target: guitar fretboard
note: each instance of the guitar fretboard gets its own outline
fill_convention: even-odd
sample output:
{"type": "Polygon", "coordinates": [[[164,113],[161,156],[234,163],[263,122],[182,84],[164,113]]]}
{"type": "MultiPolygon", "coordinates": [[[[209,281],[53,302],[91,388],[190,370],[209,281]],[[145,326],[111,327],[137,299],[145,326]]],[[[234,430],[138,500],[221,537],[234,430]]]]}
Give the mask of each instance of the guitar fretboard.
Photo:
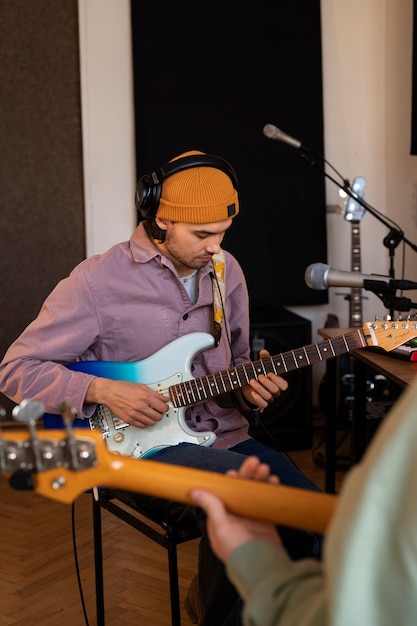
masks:
{"type": "Polygon", "coordinates": [[[176,408],[196,405],[206,400],[240,388],[248,384],[251,379],[256,379],[263,374],[273,373],[280,375],[339,356],[353,350],[365,347],[367,343],[367,338],[361,328],[331,340],[327,339],[310,345],[273,356],[233,367],[233,368],[190,380],[171,386],[169,392],[172,403],[176,408]]]}

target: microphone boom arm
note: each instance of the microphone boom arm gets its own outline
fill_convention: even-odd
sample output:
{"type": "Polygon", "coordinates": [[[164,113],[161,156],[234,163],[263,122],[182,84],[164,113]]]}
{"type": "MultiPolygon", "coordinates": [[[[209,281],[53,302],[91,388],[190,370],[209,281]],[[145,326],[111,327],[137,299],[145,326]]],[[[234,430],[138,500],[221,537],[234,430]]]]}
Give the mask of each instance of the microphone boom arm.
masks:
{"type": "MultiPolygon", "coordinates": [[[[342,188],[345,193],[357,202],[370,213],[385,226],[391,231],[384,239],[384,245],[391,250],[395,249],[402,240],[416,252],[417,252],[417,245],[408,240],[401,229],[392,226],[393,223],[384,218],[371,206],[362,198],[358,195],[346,184],[342,187],[339,182],[328,173],[324,168],[317,165],[316,155],[315,154],[302,146],[300,148],[300,156],[306,160],[310,166],[314,166],[321,171],[321,173],[337,186],[338,188],[342,188]]],[[[320,158],[325,161],[324,157],[320,158]]]]}
{"type": "MultiPolygon", "coordinates": [[[[307,148],[297,139],[285,133],[273,124],[268,124],[264,126],[263,133],[267,138],[283,142],[297,149],[302,158],[311,166],[316,167],[326,177],[339,188],[343,189],[346,194],[363,208],[369,212],[390,231],[383,240],[383,245],[389,249],[390,263],[390,268],[389,273],[392,279],[395,275],[394,264],[394,259],[395,249],[401,241],[408,245],[413,251],[417,252],[417,245],[413,243],[404,236],[404,233],[393,220],[384,218],[379,212],[368,204],[364,199],[354,192],[351,187],[348,179],[344,179],[329,161],[325,159],[322,155],[307,148]],[[344,184],[342,184],[325,171],[326,163],[340,177],[344,184]],[[317,163],[318,157],[321,163],[320,168],[317,163]]],[[[393,296],[399,306],[408,306],[407,303],[401,302],[393,296]]],[[[410,310],[408,309],[399,309],[402,310],[410,310]]]]}
{"type": "MultiPolygon", "coordinates": [[[[401,311],[406,312],[417,308],[417,303],[412,303],[410,299],[405,297],[395,297],[396,289],[386,282],[375,280],[364,280],[363,287],[364,289],[372,292],[381,300],[386,308],[390,310],[401,311]]],[[[391,281],[395,283],[397,281],[391,281]]]]}

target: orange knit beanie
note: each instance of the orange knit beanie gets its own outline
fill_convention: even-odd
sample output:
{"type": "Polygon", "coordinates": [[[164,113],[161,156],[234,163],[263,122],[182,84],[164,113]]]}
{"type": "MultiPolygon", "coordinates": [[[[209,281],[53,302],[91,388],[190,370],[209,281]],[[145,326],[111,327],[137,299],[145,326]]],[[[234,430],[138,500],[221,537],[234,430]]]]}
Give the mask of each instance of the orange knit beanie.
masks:
{"type": "MultiPolygon", "coordinates": [[[[220,169],[210,166],[199,166],[185,169],[169,176],[163,180],[161,196],[156,216],[173,221],[195,224],[201,224],[227,220],[235,217],[239,211],[238,194],[229,175],[220,169]]],[[[205,153],[198,151],[189,151],[174,158],[170,162],[193,155],[204,155],[205,153]]]]}

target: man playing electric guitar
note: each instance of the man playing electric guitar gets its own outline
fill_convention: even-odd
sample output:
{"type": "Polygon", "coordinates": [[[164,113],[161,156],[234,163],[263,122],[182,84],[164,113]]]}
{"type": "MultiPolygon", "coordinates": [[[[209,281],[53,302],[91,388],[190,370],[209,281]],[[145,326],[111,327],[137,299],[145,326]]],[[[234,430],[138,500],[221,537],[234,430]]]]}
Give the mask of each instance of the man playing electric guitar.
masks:
{"type": "MultiPolygon", "coordinates": [[[[228,163],[218,157],[195,151],[184,154],[139,180],[135,203],[142,219],[129,241],[115,245],[106,252],[83,261],[47,297],[38,316],[9,348],[0,366],[0,391],[17,403],[27,398],[43,401],[48,413],[56,414],[63,399],[76,408],[78,417],[87,420],[106,409],[116,425],[112,436],[115,442],[126,440],[128,427],[139,433],[133,457],[150,456],[153,460],[223,473],[238,468],[247,456],[255,455],[270,466],[282,484],[310,489],[317,489],[284,455],[250,438],[242,409],[262,410],[288,387],[286,381],[274,372],[264,373],[253,372],[239,389],[232,386],[222,394],[221,380],[215,378],[216,394],[202,395],[199,388],[193,390],[193,405],[187,408],[182,424],[178,425],[168,387],[181,380],[180,372],[168,362],[175,359],[175,340],[190,342],[184,368],[191,376],[204,378],[214,373],[250,361],[248,289],[241,268],[233,256],[221,250],[221,242],[239,211],[236,174],[228,163]],[[120,363],[144,362],[147,370],[136,379],[124,379],[122,373],[113,378],[110,370],[83,371],[71,365],[86,361],[120,363]],[[150,442],[141,448],[140,432],[151,433],[150,442]],[[159,369],[156,353],[164,356],[159,369]],[[194,332],[199,342],[193,347],[194,332]],[[171,345],[168,354],[162,350],[171,345]]],[[[235,590],[225,575],[224,565],[214,556],[207,539],[204,513],[199,509],[159,499],[131,494],[155,512],[164,508],[174,516],[194,515],[200,525],[202,533],[199,558],[199,596],[202,607],[201,624],[207,626],[237,624],[232,617],[237,598],[235,590]]],[[[282,539],[292,557],[320,556],[321,537],[295,529],[282,529],[282,539]]]]}

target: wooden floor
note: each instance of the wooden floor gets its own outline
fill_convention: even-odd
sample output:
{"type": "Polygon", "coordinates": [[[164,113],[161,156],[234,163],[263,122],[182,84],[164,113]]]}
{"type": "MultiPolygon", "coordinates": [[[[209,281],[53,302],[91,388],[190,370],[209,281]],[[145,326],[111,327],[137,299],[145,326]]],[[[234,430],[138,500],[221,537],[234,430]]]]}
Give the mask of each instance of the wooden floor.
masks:
{"type": "MultiPolygon", "coordinates": [[[[0,526],[1,548],[0,571],[0,625],[37,626],[96,626],[92,515],[91,494],[83,494],[74,502],[74,507],[49,500],[31,491],[17,491],[11,488],[6,476],[0,476],[0,526]],[[79,591],[73,550],[72,527],[72,512],[74,512],[74,527],[85,608],[85,614],[79,591]]],[[[102,513],[104,546],[105,608],[106,626],[142,625],[147,626],[167,626],[171,625],[166,550],[148,539],[103,509],[102,513]]],[[[186,596],[189,585],[196,572],[198,539],[178,547],[180,577],[181,607],[186,596]]],[[[324,486],[324,470],[313,461],[312,449],[288,453],[298,466],[320,486],[324,486]]],[[[186,613],[182,608],[182,626],[192,625],[186,613]]],[[[339,488],[345,474],[344,470],[337,472],[337,487],[339,488]]]]}

